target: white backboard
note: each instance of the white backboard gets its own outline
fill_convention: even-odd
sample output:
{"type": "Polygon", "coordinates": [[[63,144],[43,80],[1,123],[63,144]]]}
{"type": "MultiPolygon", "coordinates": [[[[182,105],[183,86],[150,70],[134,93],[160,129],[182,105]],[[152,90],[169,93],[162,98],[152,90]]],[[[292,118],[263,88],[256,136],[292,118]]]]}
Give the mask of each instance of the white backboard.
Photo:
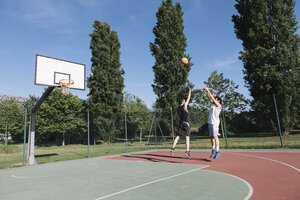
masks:
{"type": "Polygon", "coordinates": [[[60,86],[58,82],[62,79],[70,79],[74,81],[74,84],[69,86],[70,90],[71,89],[85,90],[85,80],[86,72],[85,65],[69,61],[67,61],[55,58],[39,55],[37,53],[36,57],[35,74],[35,84],[37,85],[52,86],[60,86]]]}

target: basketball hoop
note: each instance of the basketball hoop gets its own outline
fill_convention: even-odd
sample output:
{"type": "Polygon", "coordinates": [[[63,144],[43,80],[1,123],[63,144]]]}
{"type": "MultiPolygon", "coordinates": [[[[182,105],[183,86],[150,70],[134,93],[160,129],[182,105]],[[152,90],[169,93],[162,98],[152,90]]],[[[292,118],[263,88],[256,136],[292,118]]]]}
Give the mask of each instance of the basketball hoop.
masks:
{"type": "Polygon", "coordinates": [[[66,95],[70,93],[70,88],[68,87],[74,84],[74,81],[70,79],[61,79],[59,82],[59,84],[62,90],[62,93],[66,95]]]}

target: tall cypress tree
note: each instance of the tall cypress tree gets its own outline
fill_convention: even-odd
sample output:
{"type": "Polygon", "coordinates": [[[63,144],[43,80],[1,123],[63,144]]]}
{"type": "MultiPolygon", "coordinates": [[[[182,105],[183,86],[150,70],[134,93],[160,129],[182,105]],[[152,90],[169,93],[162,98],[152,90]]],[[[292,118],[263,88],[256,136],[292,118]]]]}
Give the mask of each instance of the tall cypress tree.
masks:
{"type": "Polygon", "coordinates": [[[298,101],[299,95],[299,46],[300,42],[299,35],[296,34],[297,28],[297,22],[294,12],[295,0],[237,0],[235,7],[240,15],[233,15],[232,20],[234,24],[235,31],[237,38],[242,40],[244,49],[241,53],[241,59],[244,65],[244,78],[253,98],[253,108],[259,113],[263,113],[264,117],[272,118],[271,123],[275,126],[274,112],[273,99],[265,97],[276,94],[279,111],[279,116],[284,134],[288,135],[295,123],[296,109],[299,105],[298,101]]]}
{"type": "Polygon", "coordinates": [[[152,29],[155,36],[155,40],[154,43],[150,43],[150,50],[155,59],[155,64],[153,67],[155,77],[154,82],[152,85],[154,92],[157,96],[156,105],[166,113],[170,113],[170,108],[176,108],[177,106],[178,91],[184,92],[186,99],[187,93],[187,89],[181,89],[189,84],[188,77],[192,65],[190,62],[186,65],[181,64],[181,58],[186,57],[190,60],[189,55],[185,54],[187,43],[183,30],[184,30],[181,6],[179,2],[173,5],[172,0],[167,0],[162,2],[156,14],[157,20],[156,26],[152,29]]]}
{"type": "Polygon", "coordinates": [[[94,122],[102,138],[106,142],[110,142],[115,138],[116,132],[116,125],[115,123],[117,114],[120,114],[123,106],[123,98],[124,80],[123,76],[125,72],[121,67],[120,58],[120,45],[117,33],[110,29],[110,25],[96,20],[93,25],[94,29],[90,36],[91,38],[90,47],[92,54],[92,59],[91,57],[92,64],[91,68],[92,74],[87,81],[87,86],[90,90],[89,95],[89,106],[94,115],[94,122]]]}

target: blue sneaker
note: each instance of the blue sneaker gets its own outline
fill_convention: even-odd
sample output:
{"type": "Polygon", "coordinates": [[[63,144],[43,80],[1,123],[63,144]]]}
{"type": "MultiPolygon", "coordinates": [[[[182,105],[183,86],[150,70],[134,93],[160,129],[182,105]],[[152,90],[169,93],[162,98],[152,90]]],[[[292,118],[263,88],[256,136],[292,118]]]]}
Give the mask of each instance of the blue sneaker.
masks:
{"type": "Polygon", "coordinates": [[[216,153],[213,159],[216,159],[220,157],[221,153],[220,152],[216,152],[216,153]]]}
{"type": "Polygon", "coordinates": [[[210,157],[211,158],[213,158],[215,156],[216,152],[215,148],[214,150],[213,148],[212,153],[210,157]]]}

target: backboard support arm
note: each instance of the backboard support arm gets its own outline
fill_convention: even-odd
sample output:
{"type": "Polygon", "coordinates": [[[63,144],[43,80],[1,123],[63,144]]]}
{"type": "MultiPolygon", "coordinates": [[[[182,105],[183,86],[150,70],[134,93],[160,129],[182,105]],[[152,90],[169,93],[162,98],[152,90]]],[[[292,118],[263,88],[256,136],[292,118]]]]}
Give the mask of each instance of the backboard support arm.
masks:
{"type": "Polygon", "coordinates": [[[37,164],[34,154],[35,135],[35,118],[36,112],[40,106],[44,101],[50,94],[54,89],[56,87],[50,86],[49,86],[40,98],[31,111],[30,126],[30,128],[28,140],[28,145],[27,156],[26,165],[33,165],[37,164]]]}

